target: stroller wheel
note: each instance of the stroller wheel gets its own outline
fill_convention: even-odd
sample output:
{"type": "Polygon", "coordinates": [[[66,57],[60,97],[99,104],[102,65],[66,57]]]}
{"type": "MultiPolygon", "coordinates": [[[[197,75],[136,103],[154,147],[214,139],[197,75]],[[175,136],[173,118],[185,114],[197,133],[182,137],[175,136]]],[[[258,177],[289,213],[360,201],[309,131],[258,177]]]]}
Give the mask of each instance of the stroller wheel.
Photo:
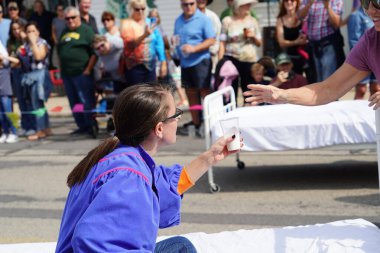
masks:
{"type": "Polygon", "coordinates": [[[97,124],[93,124],[90,129],[90,134],[94,140],[95,139],[99,136],[98,135],[99,129],[97,124]]]}
{"type": "Polygon", "coordinates": [[[115,130],[114,124],[112,118],[109,118],[107,122],[107,126],[106,129],[108,133],[109,133],[115,130]]]}

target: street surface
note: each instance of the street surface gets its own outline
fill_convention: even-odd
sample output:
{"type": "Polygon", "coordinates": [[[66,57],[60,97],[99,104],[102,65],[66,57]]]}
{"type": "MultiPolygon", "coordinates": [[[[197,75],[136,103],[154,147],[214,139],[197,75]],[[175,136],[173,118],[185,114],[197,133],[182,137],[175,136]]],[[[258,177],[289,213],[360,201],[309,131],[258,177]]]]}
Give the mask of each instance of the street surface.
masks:
{"type": "MultiPolygon", "coordinates": [[[[160,235],[170,235],[202,231],[208,233],[231,230],[300,225],[323,223],[344,219],[363,218],[380,226],[380,196],[378,186],[377,161],[375,145],[362,145],[364,146],[332,147],[323,149],[277,152],[242,153],[240,159],[245,162],[246,167],[243,171],[236,168],[235,156],[231,156],[214,168],[215,182],[221,186],[221,192],[214,194],[210,193],[206,174],[183,198],[182,221],[180,226],[160,231],[160,235]]],[[[72,118],[68,115],[63,117],[51,117],[53,129],[55,135],[44,140],[35,142],[21,141],[15,144],[0,144],[0,243],[39,242],[56,241],[63,209],[68,190],[65,183],[67,175],[89,150],[97,145],[101,139],[107,137],[103,126],[98,140],[90,139],[86,137],[75,137],[68,134],[75,128],[72,118]]],[[[181,163],[186,164],[197,154],[205,150],[204,139],[178,136],[177,144],[163,149],[156,158],[156,162],[166,164],[181,163]]],[[[189,117],[187,113],[182,123],[189,117]]]]}

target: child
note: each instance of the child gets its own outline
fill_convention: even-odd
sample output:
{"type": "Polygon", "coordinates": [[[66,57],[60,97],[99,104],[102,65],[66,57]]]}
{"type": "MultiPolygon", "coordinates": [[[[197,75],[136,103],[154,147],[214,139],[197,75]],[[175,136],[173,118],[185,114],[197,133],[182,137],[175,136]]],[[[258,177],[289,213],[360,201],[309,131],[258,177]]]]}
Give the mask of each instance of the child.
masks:
{"type": "MultiPolygon", "coordinates": [[[[251,67],[251,83],[256,84],[260,84],[267,85],[270,83],[269,81],[264,79],[265,69],[264,65],[263,65],[259,63],[254,63],[251,67]]],[[[250,106],[250,104],[249,103],[245,103],[244,106],[250,106]]],[[[267,105],[264,103],[260,104],[258,105],[267,105]]]]}

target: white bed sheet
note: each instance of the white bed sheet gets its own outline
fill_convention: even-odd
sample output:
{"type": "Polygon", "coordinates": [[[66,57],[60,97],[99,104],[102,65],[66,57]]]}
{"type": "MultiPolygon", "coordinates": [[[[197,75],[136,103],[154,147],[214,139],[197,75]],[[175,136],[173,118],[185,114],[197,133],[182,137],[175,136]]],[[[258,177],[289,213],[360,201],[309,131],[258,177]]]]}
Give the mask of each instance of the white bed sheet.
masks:
{"type": "MultiPolygon", "coordinates": [[[[250,253],[254,252],[267,253],[315,253],[319,252],[330,253],[378,253],[380,249],[380,229],[373,224],[363,219],[357,219],[353,220],[347,220],[337,221],[329,223],[303,226],[277,228],[257,229],[249,230],[227,231],[212,234],[200,233],[193,233],[182,235],[190,239],[197,249],[198,253],[250,253]]],[[[4,244],[0,246],[0,253],[54,253],[56,242],[50,242],[47,243],[4,244]]],[[[166,238],[168,237],[159,237],[158,241],[166,238]]]]}
{"type": "MultiPolygon", "coordinates": [[[[238,108],[226,114],[223,118],[238,117],[240,130],[244,139],[244,146],[243,150],[250,151],[274,151],[294,149],[309,149],[341,144],[376,143],[375,112],[368,105],[368,101],[358,100],[347,100],[343,101],[338,101],[319,106],[304,106],[287,104],[283,105],[278,105],[247,107],[238,108]]],[[[217,121],[211,128],[213,142],[222,135],[222,131],[219,123],[217,121]]]]}

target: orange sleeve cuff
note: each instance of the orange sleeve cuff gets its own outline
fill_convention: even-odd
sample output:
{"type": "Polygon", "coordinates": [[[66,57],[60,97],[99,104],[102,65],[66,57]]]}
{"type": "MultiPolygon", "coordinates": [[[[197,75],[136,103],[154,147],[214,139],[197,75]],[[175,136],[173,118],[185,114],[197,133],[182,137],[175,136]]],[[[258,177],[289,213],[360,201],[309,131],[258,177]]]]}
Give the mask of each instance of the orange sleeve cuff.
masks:
{"type": "Polygon", "coordinates": [[[181,195],[193,186],[194,184],[191,180],[188,174],[187,173],[186,168],[184,167],[180,175],[179,181],[178,183],[177,190],[179,194],[180,195],[181,195]]]}

